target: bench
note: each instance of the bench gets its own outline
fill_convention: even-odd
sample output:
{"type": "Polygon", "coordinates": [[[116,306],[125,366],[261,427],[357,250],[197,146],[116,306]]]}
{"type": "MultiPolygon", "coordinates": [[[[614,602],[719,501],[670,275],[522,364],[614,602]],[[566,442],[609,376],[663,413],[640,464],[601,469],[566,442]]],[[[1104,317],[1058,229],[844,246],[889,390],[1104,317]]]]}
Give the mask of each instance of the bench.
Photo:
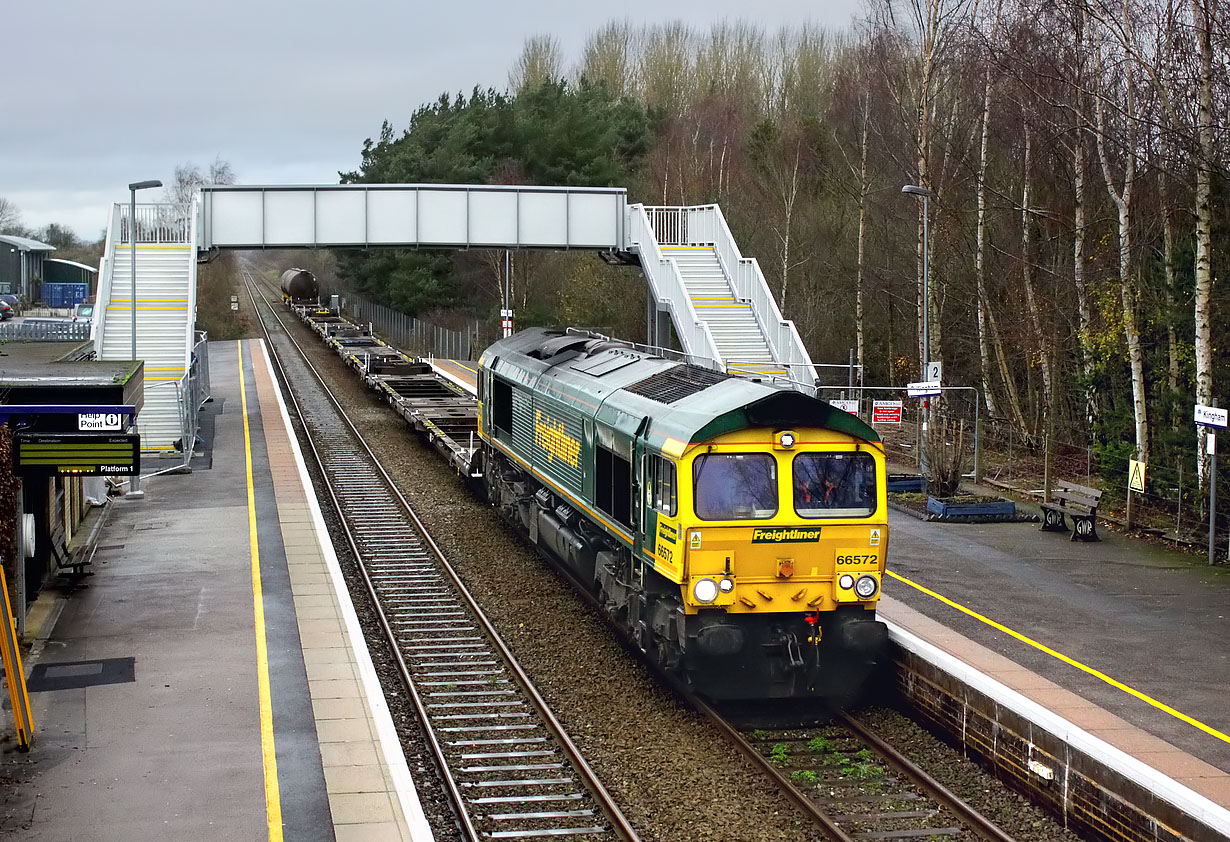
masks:
{"type": "Polygon", "coordinates": [[[1071,541],[1099,541],[1096,531],[1096,510],[1102,494],[1100,490],[1072,483],[1058,483],[1051,493],[1052,500],[1041,504],[1043,516],[1042,531],[1067,532],[1066,516],[1071,516],[1073,523],[1071,541]]]}

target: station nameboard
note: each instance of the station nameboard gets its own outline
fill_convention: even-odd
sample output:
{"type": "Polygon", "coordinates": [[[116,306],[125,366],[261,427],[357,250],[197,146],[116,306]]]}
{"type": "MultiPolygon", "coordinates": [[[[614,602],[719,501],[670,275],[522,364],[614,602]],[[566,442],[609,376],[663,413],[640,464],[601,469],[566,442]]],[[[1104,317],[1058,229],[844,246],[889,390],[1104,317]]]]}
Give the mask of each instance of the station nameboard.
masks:
{"type": "Polygon", "coordinates": [[[134,434],[65,433],[57,434],[21,433],[15,436],[16,448],[14,471],[20,474],[36,474],[70,476],[109,476],[138,474],[140,469],[140,435],[134,434]]]}

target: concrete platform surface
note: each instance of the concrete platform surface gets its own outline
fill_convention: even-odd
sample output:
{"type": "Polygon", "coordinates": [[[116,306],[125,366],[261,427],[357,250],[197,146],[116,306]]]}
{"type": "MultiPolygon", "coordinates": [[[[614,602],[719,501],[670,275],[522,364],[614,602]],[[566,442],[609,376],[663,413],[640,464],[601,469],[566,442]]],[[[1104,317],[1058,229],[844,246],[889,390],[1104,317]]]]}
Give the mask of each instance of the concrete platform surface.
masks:
{"type": "Polygon", "coordinates": [[[0,756],[0,836],[28,840],[302,840],[431,839],[364,643],[315,502],[260,342],[210,344],[214,441],[211,469],[147,479],[144,500],[119,500],[102,535],[88,587],[65,595],[58,621],[27,659],[27,670],[48,689],[31,693],[36,741],[27,755],[7,748],[0,756]]]}

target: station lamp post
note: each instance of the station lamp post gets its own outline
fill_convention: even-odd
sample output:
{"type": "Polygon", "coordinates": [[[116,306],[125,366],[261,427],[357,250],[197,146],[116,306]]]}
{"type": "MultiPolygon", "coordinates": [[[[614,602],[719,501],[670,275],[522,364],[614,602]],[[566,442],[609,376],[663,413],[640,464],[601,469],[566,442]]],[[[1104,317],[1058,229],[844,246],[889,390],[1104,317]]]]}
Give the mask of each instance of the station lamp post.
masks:
{"type": "MultiPolygon", "coordinates": [[[[929,312],[930,308],[929,289],[929,254],[928,247],[929,225],[929,201],[933,194],[931,190],[917,185],[904,185],[901,190],[902,194],[917,196],[922,198],[923,206],[922,278],[922,346],[920,379],[926,381],[929,366],[931,349],[929,343],[929,312]]],[[[920,469],[925,483],[927,472],[927,461],[924,435],[919,447],[920,461],[920,469]]],[[[924,410],[923,427],[924,434],[928,430],[930,418],[930,399],[924,399],[928,408],[924,410]]]]}
{"type": "MultiPolygon", "coordinates": [[[[130,195],[130,213],[129,224],[130,264],[131,334],[131,358],[137,360],[137,284],[136,279],[137,243],[136,194],[138,190],[163,187],[161,180],[147,180],[128,184],[130,195]]],[[[131,479],[129,497],[140,498],[144,496],[140,488],[140,477],[135,473],[131,479]]]]}

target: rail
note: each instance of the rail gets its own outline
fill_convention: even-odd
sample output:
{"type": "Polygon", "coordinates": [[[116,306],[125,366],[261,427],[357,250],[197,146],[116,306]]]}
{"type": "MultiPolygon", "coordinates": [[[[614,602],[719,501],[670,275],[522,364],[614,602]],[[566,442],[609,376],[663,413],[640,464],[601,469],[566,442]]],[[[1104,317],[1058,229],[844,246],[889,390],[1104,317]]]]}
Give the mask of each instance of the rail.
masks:
{"type": "MultiPolygon", "coordinates": [[[[317,462],[380,625],[468,839],[540,837],[568,835],[636,841],[638,837],[461,580],[389,473],[295,338],[284,333],[311,378],[295,377],[294,382],[313,384],[325,400],[304,404],[290,389],[288,396],[297,414],[312,431],[306,442],[317,462]],[[560,793],[559,788],[569,784],[547,738],[536,733],[539,726],[548,733],[609,825],[597,825],[581,793],[560,793]],[[477,798],[461,789],[483,785],[491,795],[477,798]],[[535,711],[537,723],[518,712],[525,706],[535,711]],[[493,774],[511,776],[514,780],[490,780],[493,774]],[[530,812],[509,812],[529,806],[530,812]],[[510,795],[495,795],[497,787],[510,795]]],[[[259,308],[251,279],[246,286],[283,382],[293,381],[259,308]]],[[[283,332],[286,326],[265,302],[283,332]]]]}
{"type": "Polygon", "coordinates": [[[655,224],[662,226],[668,244],[687,232],[679,229],[684,225],[682,217],[675,217],[670,214],[678,208],[650,208],[640,205],[630,205],[628,209],[627,220],[628,241],[638,246],[642,268],[657,302],[666,304],[672,313],[675,329],[685,350],[695,357],[707,357],[719,362],[721,358],[708,325],[700,319],[693,305],[675,259],[663,257],[655,224]]]}

